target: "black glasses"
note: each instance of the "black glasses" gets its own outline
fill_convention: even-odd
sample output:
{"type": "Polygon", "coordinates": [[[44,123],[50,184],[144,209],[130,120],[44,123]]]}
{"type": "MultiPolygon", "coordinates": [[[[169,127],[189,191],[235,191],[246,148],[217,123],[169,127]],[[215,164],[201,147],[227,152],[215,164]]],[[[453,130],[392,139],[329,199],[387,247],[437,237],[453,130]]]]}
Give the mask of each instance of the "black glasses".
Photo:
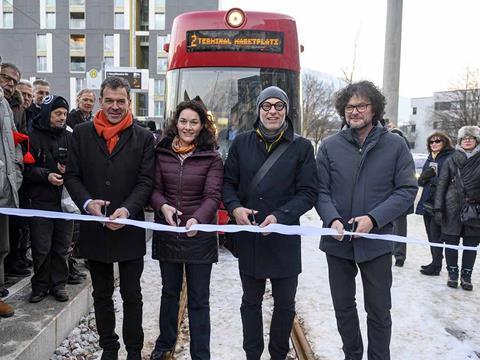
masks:
{"type": "Polygon", "coordinates": [[[0,76],[6,81],[12,81],[15,87],[16,86],[18,85],[18,80],[6,74],[2,73],[0,73],[0,76]]]}
{"type": "Polygon", "coordinates": [[[431,140],[430,139],[429,144],[435,144],[433,143],[438,144],[443,142],[443,141],[439,139],[435,139],[437,140],[431,140]]]}
{"type": "Polygon", "coordinates": [[[373,105],[369,103],[365,104],[361,103],[363,104],[353,105],[347,105],[345,108],[345,112],[348,113],[353,113],[353,112],[356,108],[357,112],[362,113],[366,111],[368,107],[368,106],[373,105]]]}
{"type": "Polygon", "coordinates": [[[260,107],[266,112],[270,111],[271,108],[274,107],[276,111],[282,111],[285,107],[286,106],[284,102],[283,101],[279,101],[274,104],[267,102],[266,101],[262,103],[260,107]]]}

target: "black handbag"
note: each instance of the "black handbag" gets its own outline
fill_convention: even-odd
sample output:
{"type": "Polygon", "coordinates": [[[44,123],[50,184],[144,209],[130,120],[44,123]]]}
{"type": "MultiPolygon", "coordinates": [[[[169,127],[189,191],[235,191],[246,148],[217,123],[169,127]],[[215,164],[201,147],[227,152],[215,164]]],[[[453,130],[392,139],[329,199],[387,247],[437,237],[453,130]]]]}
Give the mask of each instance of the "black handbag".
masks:
{"type": "Polygon", "coordinates": [[[473,227],[480,228],[480,203],[472,201],[467,198],[466,193],[461,175],[459,167],[457,169],[457,175],[460,186],[462,188],[463,192],[464,203],[461,210],[460,215],[460,220],[464,225],[473,227]]]}
{"type": "MultiPolygon", "coordinates": [[[[272,166],[287,149],[288,147],[293,141],[291,143],[285,142],[281,142],[273,151],[257,172],[251,181],[248,188],[248,194],[251,194],[259,183],[261,181],[272,166]]],[[[234,257],[238,258],[238,245],[236,237],[236,233],[224,233],[225,238],[224,247],[231,252],[234,257]]],[[[228,220],[228,225],[237,225],[232,214],[229,221],[228,220]]],[[[294,138],[295,139],[299,136],[295,134],[294,138]]],[[[239,197],[242,201],[241,197],[239,193],[239,197]]]]}

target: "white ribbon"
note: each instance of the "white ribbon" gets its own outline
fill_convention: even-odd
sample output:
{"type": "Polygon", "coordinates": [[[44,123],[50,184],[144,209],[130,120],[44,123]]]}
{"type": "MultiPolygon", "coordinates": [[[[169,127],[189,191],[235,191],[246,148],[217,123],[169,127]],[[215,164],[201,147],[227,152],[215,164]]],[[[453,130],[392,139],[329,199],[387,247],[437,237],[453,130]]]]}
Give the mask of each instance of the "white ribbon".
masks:
{"type": "MultiPolygon", "coordinates": [[[[215,232],[219,231],[223,232],[232,233],[243,231],[255,233],[278,233],[286,235],[316,236],[327,235],[339,235],[334,229],[299,225],[293,225],[271,224],[262,228],[252,225],[224,225],[202,224],[192,225],[188,230],[184,227],[177,227],[155,223],[121,218],[111,221],[106,217],[49,211],[28,209],[6,208],[0,208],[0,214],[25,217],[42,217],[46,218],[70,220],[92,221],[104,223],[111,222],[134,226],[150,230],[183,233],[194,230],[206,232],[215,232]]],[[[459,250],[466,250],[479,251],[479,247],[433,243],[420,239],[395,235],[364,233],[345,231],[344,235],[350,235],[373,239],[406,243],[454,249],[459,250]]]]}

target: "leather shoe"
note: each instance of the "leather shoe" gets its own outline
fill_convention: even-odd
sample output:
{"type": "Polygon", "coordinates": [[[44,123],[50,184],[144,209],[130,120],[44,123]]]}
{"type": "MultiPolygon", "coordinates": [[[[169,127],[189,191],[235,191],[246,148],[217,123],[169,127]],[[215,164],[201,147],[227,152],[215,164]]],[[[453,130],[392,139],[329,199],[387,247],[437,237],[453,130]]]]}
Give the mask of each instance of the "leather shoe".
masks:
{"type": "Polygon", "coordinates": [[[29,302],[32,303],[37,303],[43,300],[48,294],[46,291],[34,292],[32,290],[32,292],[29,298],[29,302]]]}
{"type": "Polygon", "coordinates": [[[14,315],[14,310],[12,306],[8,304],[1,300],[0,301],[0,317],[5,318],[10,317],[14,315]]]}
{"type": "Polygon", "coordinates": [[[79,275],[72,273],[70,273],[67,279],[67,284],[81,284],[83,281],[83,277],[82,279],[79,275]]]}
{"type": "Polygon", "coordinates": [[[432,266],[433,264],[434,263],[430,263],[426,265],[421,265],[421,269],[426,269],[432,266]]]}
{"type": "Polygon", "coordinates": [[[118,360],[118,350],[104,350],[101,357],[101,360],[118,360]]]}
{"type": "Polygon", "coordinates": [[[67,293],[66,289],[62,288],[64,289],[58,289],[53,291],[53,295],[55,299],[56,300],[62,302],[68,301],[69,299],[68,293],[67,293]]]}
{"type": "Polygon", "coordinates": [[[141,353],[142,352],[138,350],[136,351],[129,351],[127,355],[127,360],[142,360],[141,353]]]}
{"type": "Polygon", "coordinates": [[[162,351],[153,349],[155,350],[151,353],[150,360],[166,360],[169,358],[170,352],[168,351],[162,351]]]}
{"type": "Polygon", "coordinates": [[[5,297],[9,295],[9,290],[5,288],[1,288],[0,291],[0,297],[5,297]]]}

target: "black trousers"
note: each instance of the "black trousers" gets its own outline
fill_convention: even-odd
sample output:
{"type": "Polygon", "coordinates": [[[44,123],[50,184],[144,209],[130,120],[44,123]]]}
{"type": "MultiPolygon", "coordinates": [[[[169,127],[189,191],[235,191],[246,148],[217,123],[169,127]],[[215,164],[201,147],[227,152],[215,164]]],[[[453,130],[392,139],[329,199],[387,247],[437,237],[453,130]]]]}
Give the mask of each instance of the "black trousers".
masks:
{"type": "Polygon", "coordinates": [[[34,274],[31,280],[33,292],[37,292],[64,288],[68,277],[68,265],[67,261],[68,251],[72,238],[73,222],[65,220],[33,217],[30,224],[31,232],[32,254],[34,274]]]}
{"type": "MultiPolygon", "coordinates": [[[[120,292],[123,302],[123,338],[127,351],[132,351],[141,350],[143,347],[144,336],[142,326],[142,309],[143,305],[141,292],[140,279],[144,266],[143,257],[136,259],[118,263],[120,279],[120,292]]],[[[97,330],[100,338],[99,343],[101,348],[111,350],[115,350],[119,348],[118,336],[115,332],[115,313],[112,297],[114,289],[114,275],[113,264],[89,260],[91,278],[92,280],[94,307],[96,319],[97,330]]]]}
{"type": "Polygon", "coordinates": [[[173,263],[160,261],[160,267],[162,279],[162,289],[159,324],[160,328],[160,334],[157,339],[155,349],[163,351],[168,351],[173,350],[177,339],[177,331],[179,307],[179,299],[182,286],[184,270],[186,275],[190,340],[190,349],[191,359],[196,360],[210,360],[210,319],[209,292],[212,264],[193,264],[173,263]]]}
{"type": "Polygon", "coordinates": [[[360,268],[363,286],[365,309],[367,314],[368,348],[368,360],[390,360],[390,354],[389,348],[391,337],[391,328],[392,324],[390,312],[391,306],[391,297],[392,273],[391,269],[392,259],[391,254],[386,254],[369,261],[357,264],[354,260],[345,259],[327,254],[330,287],[337,323],[337,327],[343,342],[343,349],[346,359],[361,360],[363,355],[363,346],[356,304],[356,287],[355,278],[360,268]]]}
{"type": "MultiPolygon", "coordinates": [[[[428,241],[434,243],[443,243],[441,232],[441,226],[435,222],[434,217],[426,214],[424,214],[423,217],[426,231],[427,235],[428,241]]],[[[440,270],[442,266],[443,254],[443,248],[439,247],[433,247],[433,245],[430,249],[432,257],[432,265],[436,270],[440,270]]]]}
{"type": "MultiPolygon", "coordinates": [[[[272,360],[284,360],[289,350],[289,338],[291,331],[295,314],[295,298],[298,281],[298,276],[294,276],[289,278],[277,279],[270,279],[272,287],[272,294],[274,302],[274,306],[270,328],[270,340],[268,348],[272,360]]],[[[262,308],[262,304],[266,283],[266,279],[257,279],[246,274],[240,273],[243,290],[242,303],[240,308],[243,328],[243,349],[245,350],[247,360],[260,360],[264,347],[262,308]]]]}
{"type": "MultiPolygon", "coordinates": [[[[393,234],[400,236],[407,236],[407,217],[408,216],[404,215],[394,220],[393,225],[393,234]]],[[[400,242],[394,242],[394,249],[393,253],[396,260],[405,260],[407,251],[407,244],[400,242]]]]}
{"type": "MultiPolygon", "coordinates": [[[[478,252],[464,249],[462,257],[462,269],[469,269],[473,270],[474,265],[476,258],[478,252]]],[[[445,254],[447,266],[458,266],[458,250],[453,249],[445,248],[445,254]]],[[[480,236],[463,236],[462,242],[464,246],[470,246],[475,247],[479,244],[480,240],[480,236]]],[[[459,245],[460,240],[460,236],[451,235],[447,235],[443,234],[442,237],[447,244],[454,245],[459,245]]]]}

